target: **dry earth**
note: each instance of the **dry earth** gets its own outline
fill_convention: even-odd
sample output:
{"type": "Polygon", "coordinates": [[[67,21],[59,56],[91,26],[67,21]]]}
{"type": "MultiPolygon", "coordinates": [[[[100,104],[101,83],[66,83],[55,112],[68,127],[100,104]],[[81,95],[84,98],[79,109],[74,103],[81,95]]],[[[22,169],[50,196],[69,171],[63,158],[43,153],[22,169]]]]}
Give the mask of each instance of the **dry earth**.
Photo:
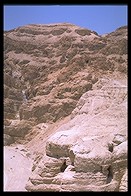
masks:
{"type": "Polygon", "coordinates": [[[16,146],[5,146],[4,149],[4,191],[26,191],[25,186],[26,183],[28,179],[31,172],[32,164],[32,160],[29,158],[28,153],[23,146],[19,145],[14,145],[16,146]]]}

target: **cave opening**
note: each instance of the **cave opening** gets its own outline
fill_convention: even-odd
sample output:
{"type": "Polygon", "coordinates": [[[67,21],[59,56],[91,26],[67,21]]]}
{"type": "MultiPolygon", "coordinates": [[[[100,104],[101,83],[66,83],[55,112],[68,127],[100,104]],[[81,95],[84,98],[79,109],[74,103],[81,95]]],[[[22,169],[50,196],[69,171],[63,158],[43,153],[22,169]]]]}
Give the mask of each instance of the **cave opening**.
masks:
{"type": "Polygon", "coordinates": [[[110,166],[106,169],[108,170],[107,179],[107,184],[111,182],[113,178],[113,173],[112,166],[110,166]]]}
{"type": "Polygon", "coordinates": [[[108,144],[108,150],[111,152],[113,152],[113,149],[114,147],[112,143],[110,144],[108,144]]]}
{"type": "Polygon", "coordinates": [[[89,60],[86,60],[86,64],[90,63],[89,62],[89,60]]]}
{"type": "Polygon", "coordinates": [[[62,165],[60,169],[60,172],[64,172],[67,167],[66,162],[66,160],[65,160],[62,165]]]}

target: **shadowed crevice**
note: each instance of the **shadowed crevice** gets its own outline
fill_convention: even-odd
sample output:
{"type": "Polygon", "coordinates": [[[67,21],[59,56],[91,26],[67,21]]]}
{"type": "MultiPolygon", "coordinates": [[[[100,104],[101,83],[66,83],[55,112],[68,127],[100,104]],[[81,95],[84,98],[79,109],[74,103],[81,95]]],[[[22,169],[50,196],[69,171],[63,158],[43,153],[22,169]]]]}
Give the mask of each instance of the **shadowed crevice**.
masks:
{"type": "Polygon", "coordinates": [[[65,160],[60,169],[61,172],[64,172],[67,167],[66,162],[65,160]]]}
{"type": "Polygon", "coordinates": [[[111,182],[113,178],[113,175],[112,166],[109,166],[107,170],[108,170],[107,180],[107,184],[111,182]]]}

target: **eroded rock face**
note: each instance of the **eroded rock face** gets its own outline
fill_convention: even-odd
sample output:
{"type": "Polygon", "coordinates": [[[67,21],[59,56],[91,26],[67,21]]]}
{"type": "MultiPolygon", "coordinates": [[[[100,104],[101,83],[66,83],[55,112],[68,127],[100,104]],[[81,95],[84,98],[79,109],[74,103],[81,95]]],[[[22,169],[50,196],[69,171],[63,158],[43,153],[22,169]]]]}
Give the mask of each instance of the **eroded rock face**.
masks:
{"type": "Polygon", "coordinates": [[[127,124],[127,97],[126,99],[127,91],[126,86],[118,82],[105,79],[106,80],[101,80],[95,85],[93,90],[86,93],[81,97],[75,109],[72,113],[72,119],[65,125],[60,127],[57,133],[50,137],[46,144],[46,158],[44,156],[38,166],[33,172],[33,176],[37,174],[37,182],[32,176],[26,187],[29,191],[70,191],[116,191],[123,190],[126,184],[124,175],[127,167],[127,134],[126,130],[127,124]],[[48,163],[48,170],[44,169],[48,163]],[[51,162],[55,160],[55,166],[51,162]],[[62,166],[65,168],[62,171],[62,166]],[[63,164],[61,160],[65,161],[63,164]],[[99,87],[101,83],[102,87],[99,87]],[[55,170],[55,173],[51,173],[55,170]]]}
{"type": "Polygon", "coordinates": [[[41,25],[29,25],[17,28],[10,31],[4,32],[4,131],[5,145],[9,145],[15,142],[19,143],[27,143],[28,147],[32,147],[36,155],[36,161],[33,166],[31,175],[26,186],[27,191],[57,191],[61,192],[68,191],[127,191],[127,88],[127,27],[122,27],[111,33],[104,36],[99,36],[96,32],[66,23],[61,24],[41,25]],[[67,117],[69,117],[69,121],[58,128],[54,128],[59,121],[67,117]],[[41,158],[37,159],[40,150],[41,158]],[[50,134],[53,135],[47,140],[50,134]]]}
{"type": "Polygon", "coordinates": [[[4,141],[5,141],[4,145],[9,145],[20,139],[24,139],[25,135],[29,133],[32,129],[32,128],[35,124],[34,122],[23,120],[19,121],[21,120],[12,120],[10,124],[5,126],[4,127],[4,134],[5,132],[4,136],[5,134],[4,141]]]}
{"type": "Polygon", "coordinates": [[[122,192],[127,192],[128,190],[128,183],[127,185],[128,179],[128,171],[126,170],[124,175],[123,176],[121,180],[120,187],[119,191],[120,190],[122,192]]]}
{"type": "Polygon", "coordinates": [[[18,114],[19,112],[20,120],[29,120],[31,118],[38,123],[47,122],[54,122],[70,114],[76,106],[77,102],[82,94],[92,89],[92,85],[98,81],[99,76],[117,71],[126,73],[127,69],[127,49],[126,51],[127,43],[127,31],[126,27],[120,28],[114,32],[104,37],[100,36],[95,32],[90,30],[81,28],[72,24],[64,23],[63,24],[41,25],[28,25],[11,30],[4,33],[4,110],[4,119],[17,119],[18,114]],[[70,108],[67,112],[64,108],[70,108]],[[115,48],[113,51],[113,45],[115,48]]]}

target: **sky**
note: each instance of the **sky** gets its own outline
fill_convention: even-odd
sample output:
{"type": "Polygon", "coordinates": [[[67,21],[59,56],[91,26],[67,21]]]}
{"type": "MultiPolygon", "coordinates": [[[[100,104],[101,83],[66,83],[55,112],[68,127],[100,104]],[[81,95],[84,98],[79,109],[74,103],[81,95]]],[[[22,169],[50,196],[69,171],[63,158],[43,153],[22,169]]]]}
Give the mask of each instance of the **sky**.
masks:
{"type": "Polygon", "coordinates": [[[112,32],[116,30],[118,28],[122,26],[128,25],[128,7],[125,3],[125,5],[5,5],[4,8],[4,14],[3,18],[4,30],[9,30],[22,26],[30,24],[46,24],[61,23],[65,22],[69,23],[85,28],[95,31],[100,35],[112,32]]]}

